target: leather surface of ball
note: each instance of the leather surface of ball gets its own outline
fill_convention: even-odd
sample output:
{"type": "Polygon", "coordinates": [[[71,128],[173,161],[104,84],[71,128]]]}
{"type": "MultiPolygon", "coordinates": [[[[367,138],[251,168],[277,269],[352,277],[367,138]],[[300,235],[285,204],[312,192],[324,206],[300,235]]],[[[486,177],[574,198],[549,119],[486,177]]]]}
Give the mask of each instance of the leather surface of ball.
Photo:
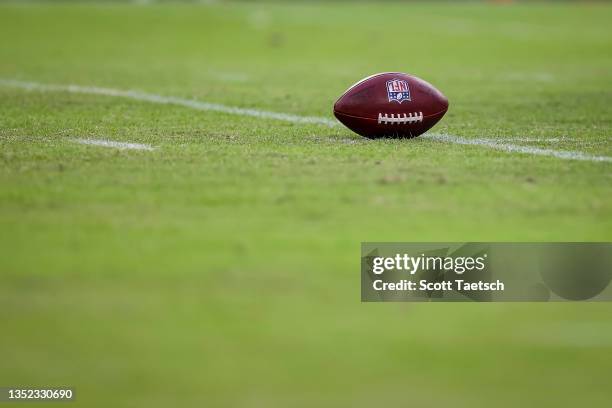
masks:
{"type": "Polygon", "coordinates": [[[372,75],[360,81],[348,89],[334,104],[334,114],[339,121],[353,131],[367,138],[379,138],[383,137],[398,138],[411,138],[421,135],[434,126],[444,115],[448,109],[448,100],[440,91],[422,79],[403,73],[390,72],[372,75]]]}

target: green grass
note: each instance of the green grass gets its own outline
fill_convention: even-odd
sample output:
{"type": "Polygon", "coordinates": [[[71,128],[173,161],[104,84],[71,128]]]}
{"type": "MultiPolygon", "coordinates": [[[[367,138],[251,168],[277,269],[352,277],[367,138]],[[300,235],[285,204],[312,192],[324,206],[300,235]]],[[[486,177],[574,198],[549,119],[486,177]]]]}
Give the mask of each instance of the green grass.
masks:
{"type": "MultiPolygon", "coordinates": [[[[452,145],[425,139],[366,141],[342,128],[290,124],[93,95],[31,92],[0,86],[0,347],[2,351],[0,385],[68,385],[77,388],[78,407],[237,406],[531,406],[606,405],[612,396],[607,380],[612,366],[612,325],[610,304],[359,304],[360,241],[610,241],[612,237],[612,165],[501,152],[481,147],[452,145]],[[124,151],[74,144],[73,137],[149,143],[157,147],[153,152],[124,151]]],[[[611,156],[612,6],[601,4],[493,7],[489,5],[301,4],[132,6],[0,5],[0,78],[127,89],[302,115],[329,116],[334,99],[356,80],[377,71],[407,71],[431,81],[451,99],[451,110],[434,131],[470,138],[561,138],[560,143],[526,143],[540,147],[611,156]]]]}

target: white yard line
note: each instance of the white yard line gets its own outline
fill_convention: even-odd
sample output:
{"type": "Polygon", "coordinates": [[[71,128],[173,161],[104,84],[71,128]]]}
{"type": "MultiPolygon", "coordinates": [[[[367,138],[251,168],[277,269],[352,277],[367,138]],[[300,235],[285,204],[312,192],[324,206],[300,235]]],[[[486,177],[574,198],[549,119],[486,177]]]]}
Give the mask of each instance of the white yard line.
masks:
{"type": "Polygon", "coordinates": [[[487,140],[495,142],[512,142],[535,143],[556,143],[566,141],[572,141],[572,139],[557,138],[543,137],[542,138],[536,137],[502,137],[500,138],[478,138],[481,140],[487,140]]]}
{"type": "Polygon", "coordinates": [[[557,150],[528,146],[524,146],[498,142],[490,139],[466,138],[441,134],[427,134],[422,137],[438,141],[464,145],[484,146],[493,149],[507,152],[520,153],[534,155],[555,157],[561,159],[600,162],[612,162],[612,157],[606,156],[598,156],[576,151],[557,150]]]}
{"type": "Polygon", "coordinates": [[[155,149],[152,146],[144,144],[134,143],[119,142],[115,141],[95,139],[72,139],[74,142],[82,144],[106,147],[115,148],[123,150],[145,150],[150,151],[155,149]]]}
{"type": "Polygon", "coordinates": [[[127,98],[135,100],[161,104],[166,104],[182,106],[203,111],[211,111],[242,116],[247,116],[265,119],[273,119],[292,123],[313,124],[319,124],[329,126],[336,126],[337,122],[328,118],[304,116],[253,109],[234,107],[213,103],[204,102],[191,99],[173,97],[128,90],[119,90],[106,88],[72,85],[50,85],[33,82],[0,79],[0,85],[38,91],[55,91],[86,94],[91,94],[127,98]]]}
{"type": "MultiPolygon", "coordinates": [[[[4,86],[36,91],[68,92],[73,93],[101,95],[126,98],[154,103],[176,105],[203,111],[210,111],[236,115],[253,117],[261,119],[272,119],[297,124],[316,124],[331,127],[338,126],[338,122],[329,118],[321,117],[306,116],[236,107],[188,99],[127,90],[75,85],[54,85],[6,79],[0,79],[0,85],[4,86]]],[[[612,156],[599,156],[577,151],[569,151],[539,148],[506,143],[493,139],[462,138],[457,136],[440,134],[425,134],[423,138],[455,144],[480,146],[511,153],[517,153],[553,157],[565,160],[576,160],[596,162],[612,162],[612,156]]]]}

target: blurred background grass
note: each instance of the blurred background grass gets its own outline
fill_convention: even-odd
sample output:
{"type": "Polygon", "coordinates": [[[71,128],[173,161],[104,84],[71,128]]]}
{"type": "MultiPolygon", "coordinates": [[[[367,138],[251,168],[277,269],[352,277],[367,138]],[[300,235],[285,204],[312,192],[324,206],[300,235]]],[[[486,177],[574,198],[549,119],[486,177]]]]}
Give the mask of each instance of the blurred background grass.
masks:
{"type": "MultiPolygon", "coordinates": [[[[365,406],[380,405],[533,406],[608,405],[611,396],[607,378],[612,366],[612,329],[609,304],[359,304],[359,245],[360,241],[409,240],[611,240],[611,173],[608,164],[569,162],[417,140],[368,143],[341,129],[289,125],[96,96],[29,92],[0,87],[0,306],[2,365],[0,385],[74,386],[79,406],[365,406]],[[90,137],[150,143],[159,148],[152,152],[113,151],[73,144],[71,137],[90,137]]],[[[498,5],[477,3],[301,2],[148,5],[9,2],[0,6],[0,78],[133,89],[282,112],[328,116],[333,99],[357,79],[376,71],[399,70],[421,75],[448,94],[453,109],[436,130],[466,137],[558,137],[565,148],[610,155],[611,7],[605,3],[498,5]]]]}

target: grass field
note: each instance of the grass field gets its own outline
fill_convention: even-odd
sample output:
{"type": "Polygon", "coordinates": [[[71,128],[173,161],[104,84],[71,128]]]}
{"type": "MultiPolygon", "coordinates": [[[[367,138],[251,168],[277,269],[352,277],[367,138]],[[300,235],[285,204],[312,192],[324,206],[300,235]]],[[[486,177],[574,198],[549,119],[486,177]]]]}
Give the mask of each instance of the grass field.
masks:
{"type": "MultiPolygon", "coordinates": [[[[508,152],[483,146],[461,145],[430,139],[367,141],[342,128],[255,118],[110,96],[24,89],[0,83],[0,386],[72,385],[77,391],[76,406],[101,407],[219,406],[226,407],[497,406],[606,406],[612,397],[608,383],[612,365],[612,305],[604,304],[360,304],[359,254],[361,241],[612,241],[612,163],[508,152]],[[75,139],[99,139],[152,145],[153,151],[123,150],[75,143],[75,139]]],[[[374,72],[399,70],[425,78],[447,94],[452,109],[432,133],[597,156],[612,157],[612,4],[545,4],[499,7],[480,4],[371,4],[95,5],[0,4],[0,79],[130,90],[288,114],[331,118],[331,104],[351,83],[374,72]]]]}

